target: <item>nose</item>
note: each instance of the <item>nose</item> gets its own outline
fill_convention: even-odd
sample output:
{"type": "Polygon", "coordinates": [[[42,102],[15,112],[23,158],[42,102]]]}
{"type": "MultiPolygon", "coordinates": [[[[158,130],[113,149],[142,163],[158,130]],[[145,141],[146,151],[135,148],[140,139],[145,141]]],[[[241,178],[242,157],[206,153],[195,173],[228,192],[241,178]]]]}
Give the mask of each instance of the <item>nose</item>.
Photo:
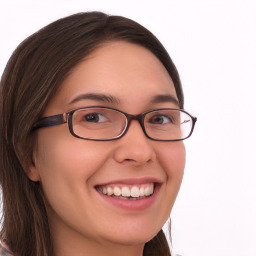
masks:
{"type": "Polygon", "coordinates": [[[145,164],[152,162],[156,159],[156,154],[153,145],[154,142],[146,137],[139,122],[136,120],[132,120],[126,133],[123,137],[116,141],[118,144],[115,150],[114,155],[114,159],[119,163],[123,163],[137,166],[145,164]]]}

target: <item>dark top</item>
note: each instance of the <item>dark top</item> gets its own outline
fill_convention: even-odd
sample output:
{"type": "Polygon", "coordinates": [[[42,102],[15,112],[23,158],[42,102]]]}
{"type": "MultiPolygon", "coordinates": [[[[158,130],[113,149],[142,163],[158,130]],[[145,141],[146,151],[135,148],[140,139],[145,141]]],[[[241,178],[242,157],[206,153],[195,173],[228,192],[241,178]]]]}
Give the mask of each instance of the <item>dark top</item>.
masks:
{"type": "Polygon", "coordinates": [[[5,247],[2,246],[4,245],[0,244],[0,256],[13,256],[12,252],[11,254],[5,247]]]}

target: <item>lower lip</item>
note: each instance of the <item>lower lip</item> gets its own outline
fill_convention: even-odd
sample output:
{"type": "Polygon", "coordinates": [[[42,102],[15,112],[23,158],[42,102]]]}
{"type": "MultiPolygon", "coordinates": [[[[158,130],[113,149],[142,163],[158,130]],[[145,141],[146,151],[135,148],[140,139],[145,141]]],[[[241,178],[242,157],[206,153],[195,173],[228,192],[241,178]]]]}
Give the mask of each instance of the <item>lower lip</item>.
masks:
{"type": "Polygon", "coordinates": [[[109,203],[119,208],[122,208],[126,210],[135,211],[139,211],[144,210],[148,208],[153,205],[156,200],[158,194],[160,189],[160,185],[156,185],[153,193],[151,196],[140,199],[131,200],[127,199],[122,199],[115,197],[108,196],[96,190],[97,192],[105,202],[109,203]]]}

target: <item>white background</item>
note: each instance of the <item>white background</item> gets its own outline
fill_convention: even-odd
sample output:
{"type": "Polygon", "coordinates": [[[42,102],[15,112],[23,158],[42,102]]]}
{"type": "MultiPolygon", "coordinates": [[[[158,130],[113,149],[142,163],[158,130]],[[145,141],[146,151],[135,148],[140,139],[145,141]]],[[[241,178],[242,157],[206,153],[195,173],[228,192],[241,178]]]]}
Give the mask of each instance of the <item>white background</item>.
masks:
{"type": "Polygon", "coordinates": [[[242,0],[221,0],[190,0],[150,1],[138,0],[64,1],[5,0],[0,2],[0,74],[2,74],[5,65],[15,47],[26,37],[48,23],[64,16],[77,12],[93,10],[99,10],[132,18],[148,28],[162,41],[176,64],[180,73],[184,88],[185,96],[185,109],[198,117],[198,121],[193,136],[186,141],[187,153],[187,162],[183,184],[172,213],[172,234],[174,251],[183,256],[256,256],[256,167],[255,163],[256,155],[256,109],[255,105],[256,91],[256,1],[242,0]]]}

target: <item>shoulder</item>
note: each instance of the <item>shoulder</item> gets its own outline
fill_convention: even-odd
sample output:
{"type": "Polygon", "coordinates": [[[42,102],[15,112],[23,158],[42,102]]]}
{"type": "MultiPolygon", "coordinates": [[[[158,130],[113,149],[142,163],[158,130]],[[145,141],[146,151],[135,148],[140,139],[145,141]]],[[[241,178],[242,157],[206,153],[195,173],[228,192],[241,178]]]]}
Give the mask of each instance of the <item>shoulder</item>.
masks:
{"type": "Polygon", "coordinates": [[[2,244],[1,242],[0,245],[0,256],[13,256],[13,254],[8,251],[2,244]]]}

